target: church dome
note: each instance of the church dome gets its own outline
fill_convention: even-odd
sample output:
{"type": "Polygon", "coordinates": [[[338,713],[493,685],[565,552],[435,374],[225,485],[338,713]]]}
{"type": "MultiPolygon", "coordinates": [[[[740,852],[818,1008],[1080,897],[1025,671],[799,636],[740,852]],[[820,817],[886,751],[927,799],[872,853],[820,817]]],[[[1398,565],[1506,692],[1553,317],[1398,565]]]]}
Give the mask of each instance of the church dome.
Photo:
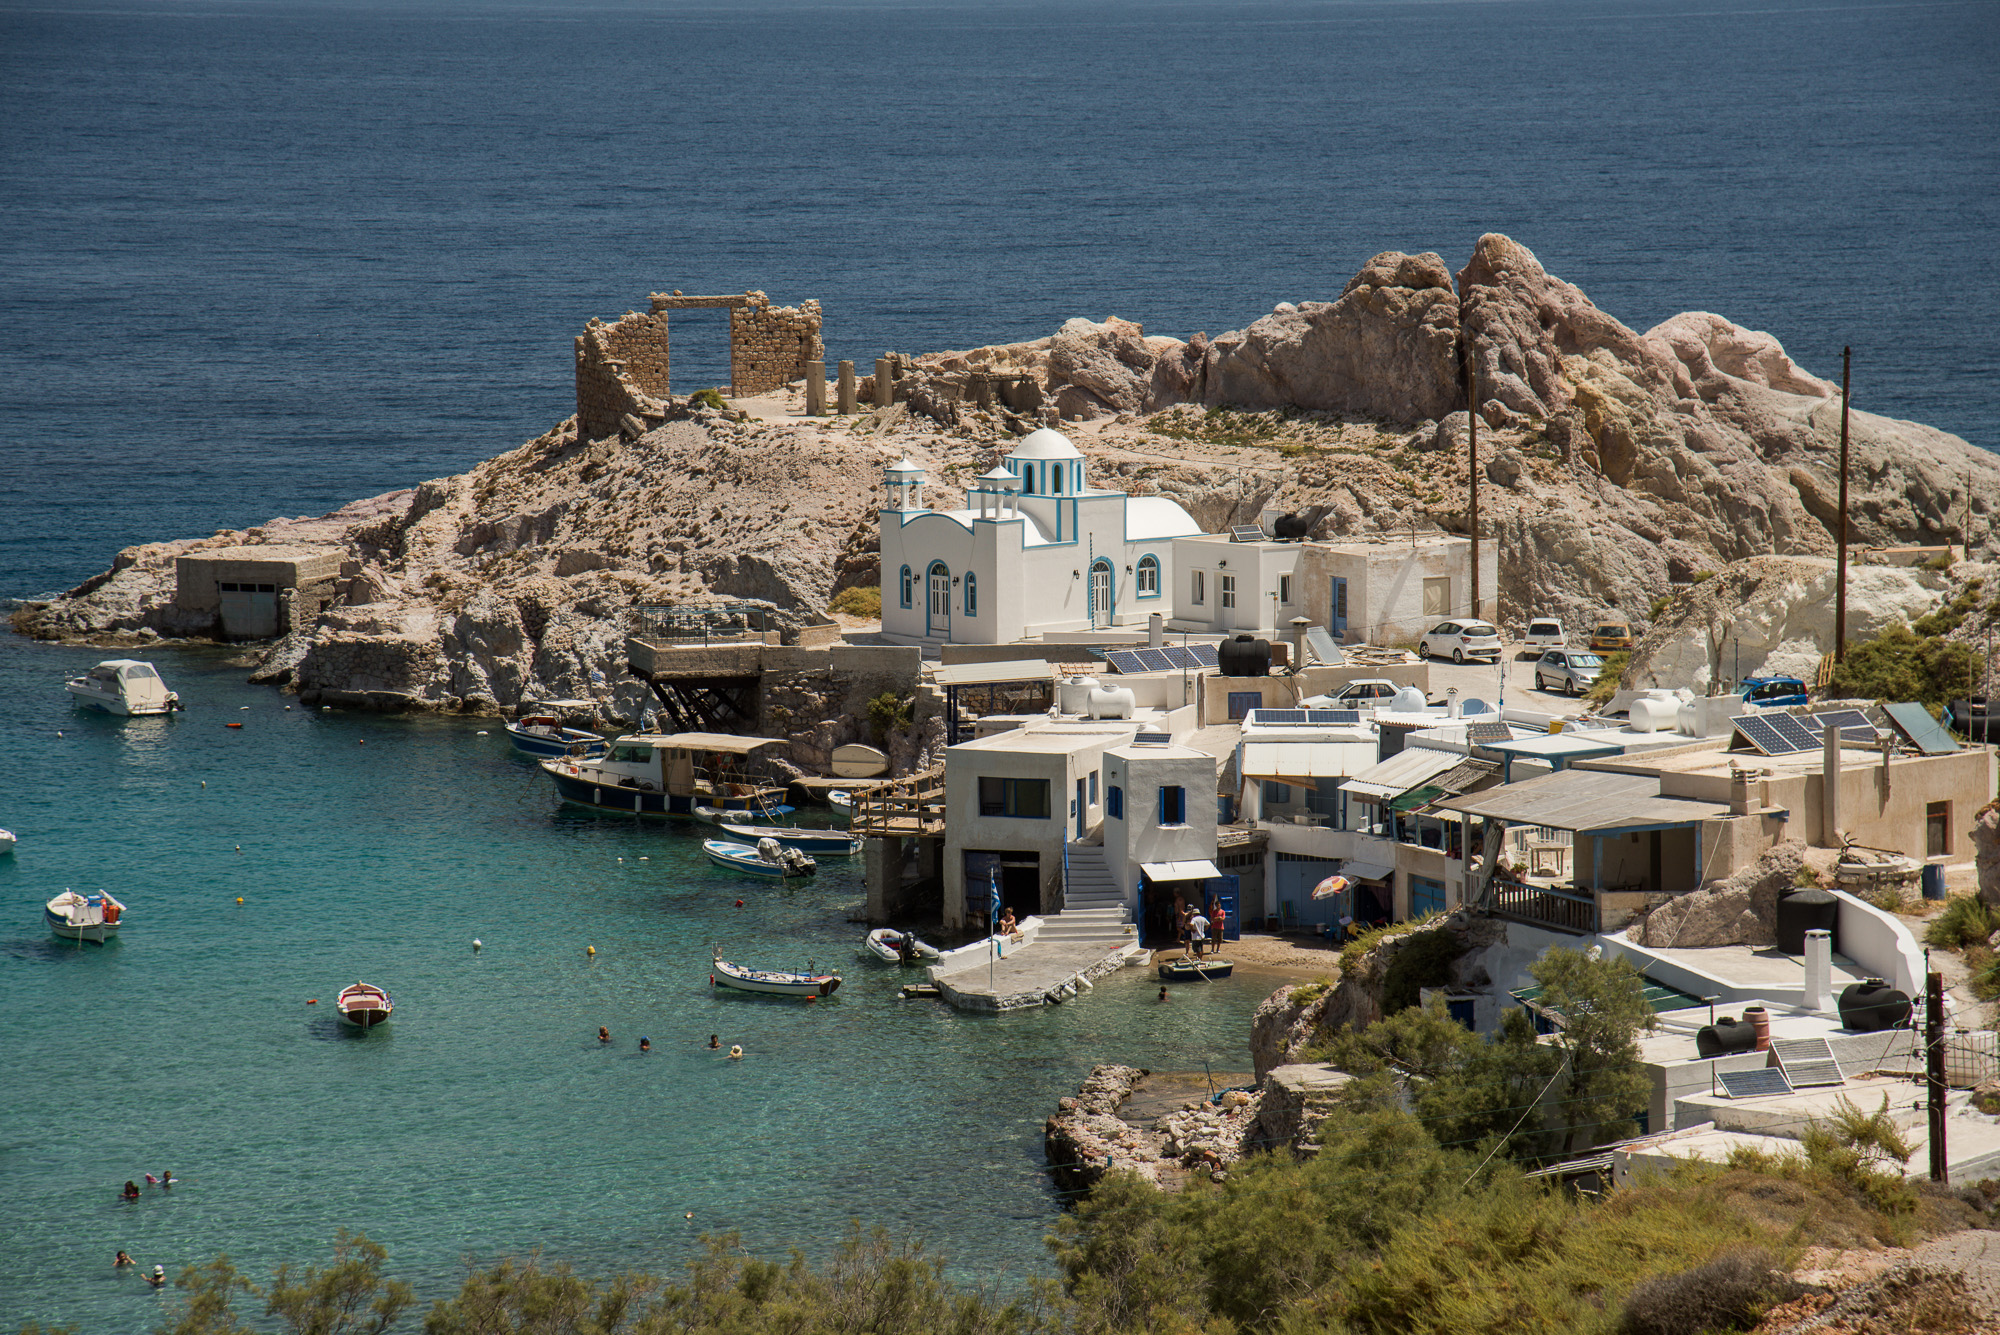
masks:
{"type": "Polygon", "coordinates": [[[1079,460],[1084,458],[1067,437],[1050,428],[1039,428],[1023,438],[1007,459],[1028,461],[1079,460]]]}

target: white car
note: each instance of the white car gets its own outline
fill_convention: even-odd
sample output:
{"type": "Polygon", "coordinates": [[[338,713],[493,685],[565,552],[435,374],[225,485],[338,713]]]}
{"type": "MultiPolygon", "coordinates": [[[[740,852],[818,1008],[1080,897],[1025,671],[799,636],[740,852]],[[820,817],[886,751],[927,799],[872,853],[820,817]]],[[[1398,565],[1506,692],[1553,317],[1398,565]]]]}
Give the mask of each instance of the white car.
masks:
{"type": "Polygon", "coordinates": [[[1346,709],[1369,707],[1391,701],[1400,688],[1391,680],[1362,678],[1350,682],[1336,692],[1307,699],[1301,702],[1308,709],[1346,709]]]}
{"type": "Polygon", "coordinates": [[[1469,659],[1485,659],[1497,662],[1502,652],[1502,642],[1497,627],[1482,621],[1444,621],[1431,628],[1420,641],[1418,654],[1425,659],[1449,656],[1454,663],[1463,663],[1469,659]]]}
{"type": "Polygon", "coordinates": [[[1560,620],[1548,617],[1531,617],[1527,623],[1521,645],[1521,649],[1538,651],[1564,647],[1566,643],[1566,635],[1560,620]]]}

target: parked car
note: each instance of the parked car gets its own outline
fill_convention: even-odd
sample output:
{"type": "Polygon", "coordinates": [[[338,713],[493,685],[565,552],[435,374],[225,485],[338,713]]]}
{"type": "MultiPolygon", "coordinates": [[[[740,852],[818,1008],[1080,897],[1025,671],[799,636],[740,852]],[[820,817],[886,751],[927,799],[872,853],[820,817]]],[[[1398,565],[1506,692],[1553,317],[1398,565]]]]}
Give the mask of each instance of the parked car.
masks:
{"type": "Polygon", "coordinates": [[[1456,663],[1463,663],[1469,658],[1484,658],[1497,662],[1502,652],[1502,641],[1497,628],[1487,622],[1470,621],[1445,621],[1431,628],[1420,642],[1418,652],[1425,659],[1448,656],[1456,663]]]}
{"type": "Polygon", "coordinates": [[[1566,644],[1567,635],[1559,619],[1548,617],[1534,617],[1529,619],[1520,647],[1529,650],[1543,650],[1562,647],[1566,644]]]}
{"type": "Polygon", "coordinates": [[[1596,653],[1568,648],[1547,650],[1535,663],[1534,676],[1536,689],[1561,692],[1572,697],[1580,695],[1594,683],[1604,664],[1603,658],[1596,653]]]}
{"type": "Polygon", "coordinates": [[[1392,699],[1400,688],[1396,683],[1387,679],[1363,679],[1353,680],[1336,692],[1307,699],[1301,702],[1306,708],[1331,709],[1366,707],[1376,702],[1392,699]]]}
{"type": "Polygon", "coordinates": [[[1601,617],[1594,627],[1589,640],[1589,648],[1599,652],[1629,651],[1633,646],[1634,641],[1630,625],[1624,619],[1612,616],[1601,617]]]}
{"type": "Polygon", "coordinates": [[[1809,704],[1809,694],[1803,680],[1793,677],[1774,677],[1746,677],[1740,684],[1740,695],[1746,704],[1767,708],[1784,708],[1809,704]]]}

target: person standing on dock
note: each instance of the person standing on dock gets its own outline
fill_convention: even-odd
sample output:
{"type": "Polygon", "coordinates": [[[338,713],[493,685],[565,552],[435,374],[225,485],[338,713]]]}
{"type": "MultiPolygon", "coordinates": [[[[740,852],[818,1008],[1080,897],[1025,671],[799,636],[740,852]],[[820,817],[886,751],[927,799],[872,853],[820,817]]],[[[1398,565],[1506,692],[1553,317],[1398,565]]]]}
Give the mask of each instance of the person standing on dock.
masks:
{"type": "Polygon", "coordinates": [[[1207,920],[1199,913],[1190,915],[1188,948],[1187,952],[1190,958],[1199,958],[1203,952],[1208,930],[1207,920]]]}

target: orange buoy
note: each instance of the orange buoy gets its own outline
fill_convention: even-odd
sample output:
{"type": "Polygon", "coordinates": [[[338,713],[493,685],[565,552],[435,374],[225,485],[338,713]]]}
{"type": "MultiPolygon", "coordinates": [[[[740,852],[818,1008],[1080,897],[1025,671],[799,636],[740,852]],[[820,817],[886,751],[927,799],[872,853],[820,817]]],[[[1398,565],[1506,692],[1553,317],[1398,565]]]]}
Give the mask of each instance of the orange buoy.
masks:
{"type": "Polygon", "coordinates": [[[224,725],[228,728],[235,729],[242,729],[242,723],[238,722],[231,722],[224,725]]]}
{"type": "Polygon", "coordinates": [[[744,901],[741,899],[736,899],[734,907],[740,908],[744,906],[744,901]]]}
{"type": "Polygon", "coordinates": [[[306,1004],[311,1005],[317,1005],[317,999],[315,998],[313,999],[308,999],[306,1004]]]}

